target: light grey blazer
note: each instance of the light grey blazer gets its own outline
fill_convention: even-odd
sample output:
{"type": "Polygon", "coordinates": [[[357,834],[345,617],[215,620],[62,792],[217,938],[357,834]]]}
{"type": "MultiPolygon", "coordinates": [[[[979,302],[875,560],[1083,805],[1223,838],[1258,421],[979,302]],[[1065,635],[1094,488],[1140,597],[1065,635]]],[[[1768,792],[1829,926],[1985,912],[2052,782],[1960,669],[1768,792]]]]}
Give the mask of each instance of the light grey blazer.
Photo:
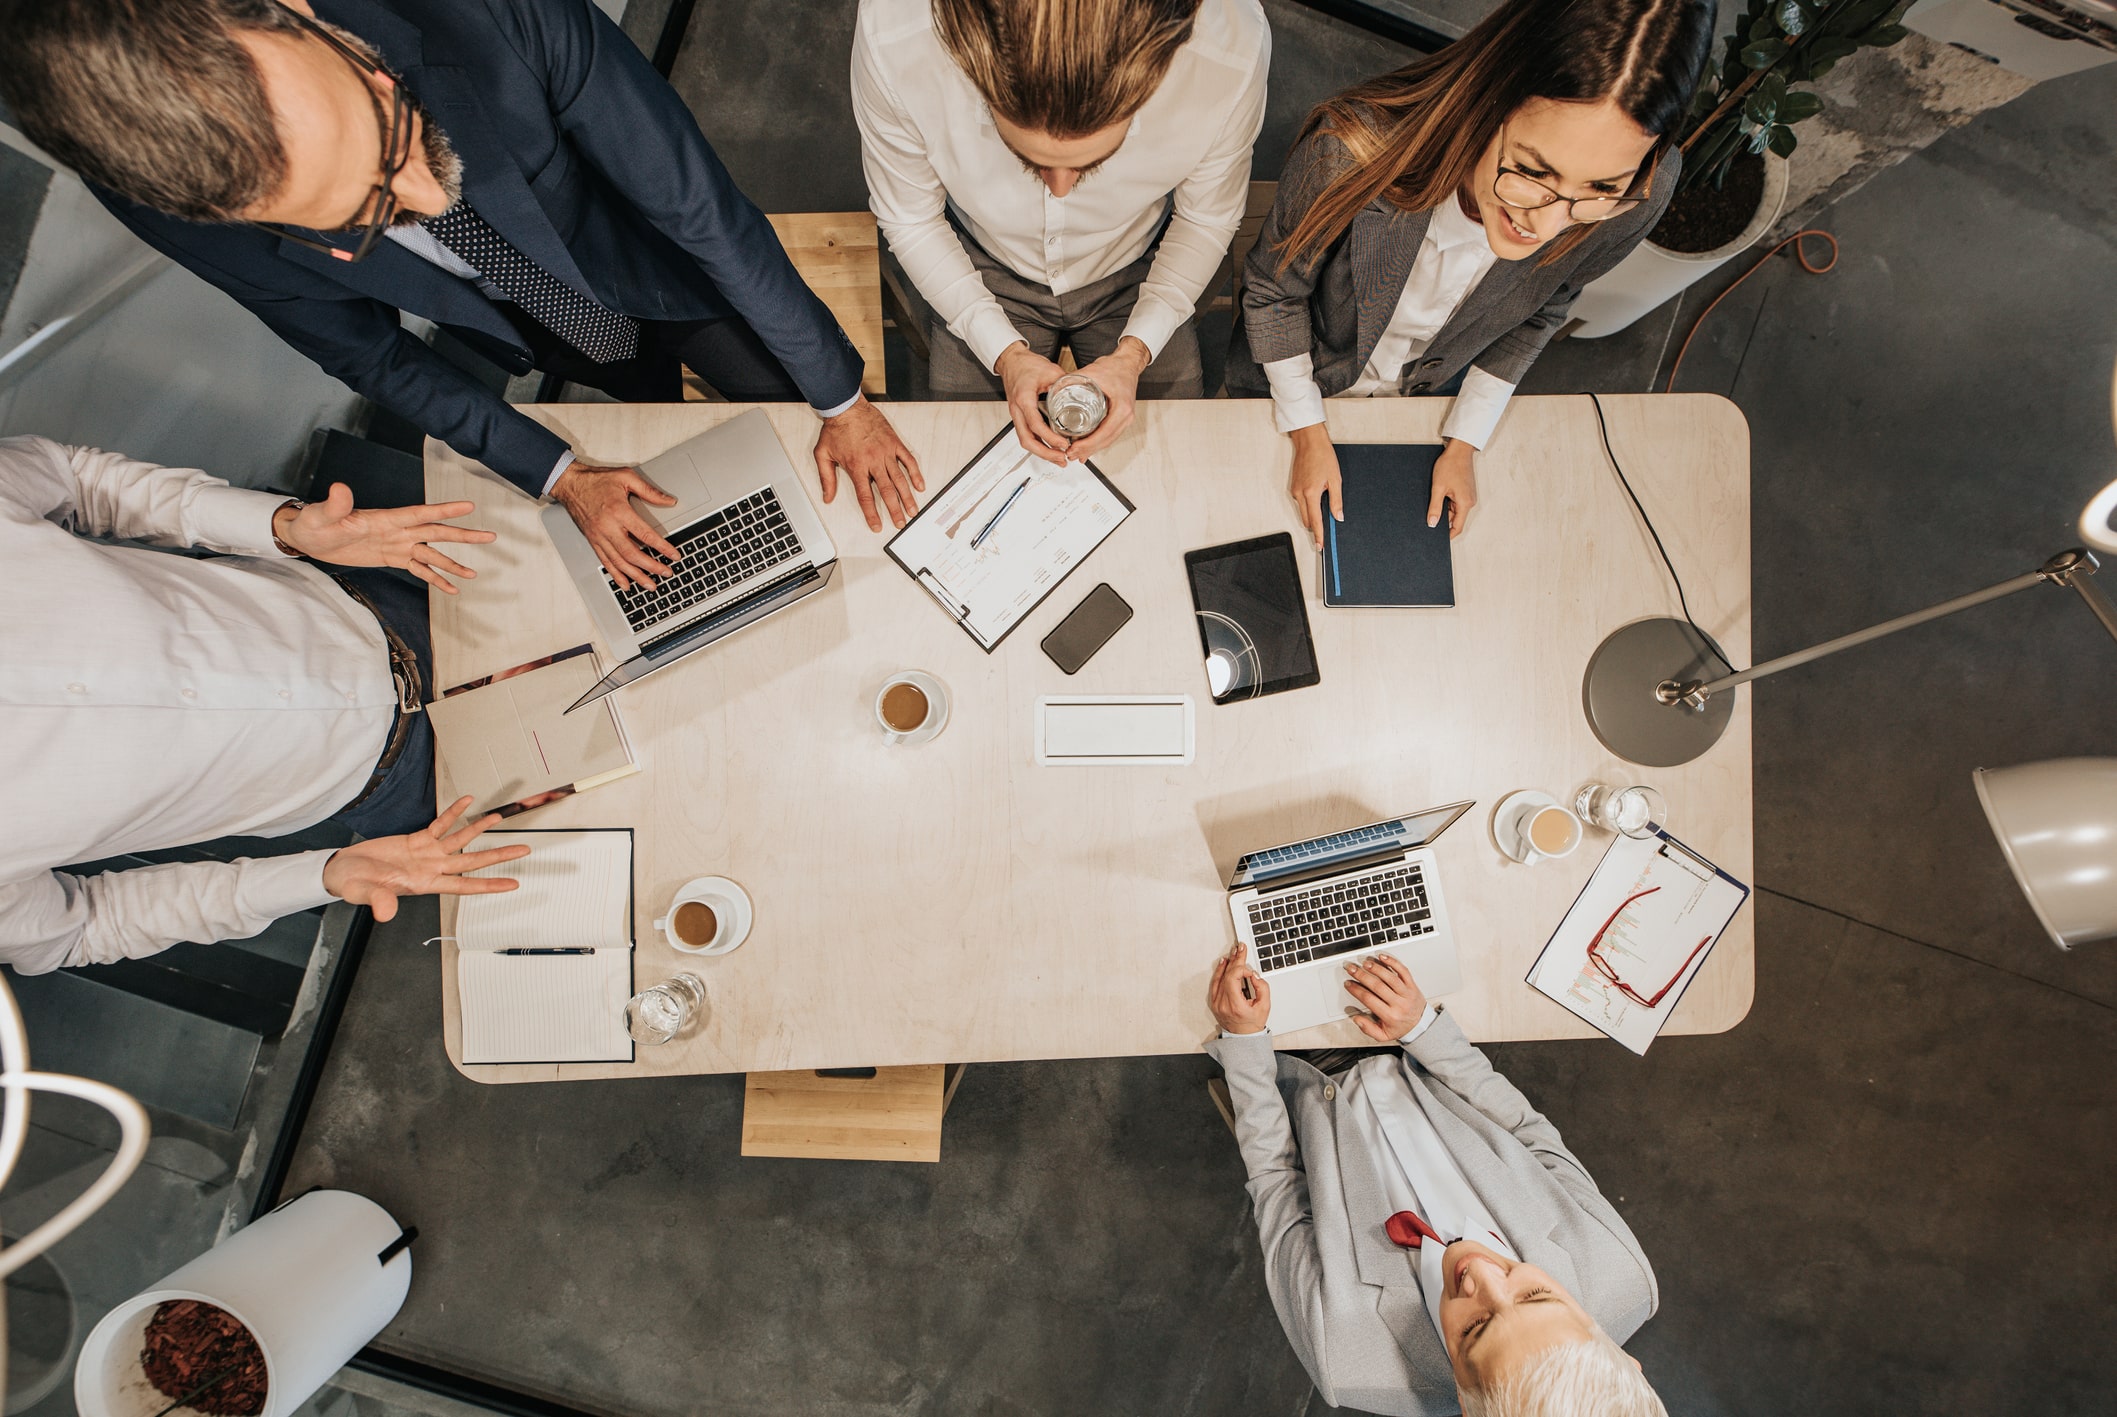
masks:
{"type": "MultiPolygon", "coordinates": [[[[1269,1292],[1294,1350],[1327,1403],[1395,1417],[1435,1417],[1460,1411],[1447,1353],[1421,1298],[1414,1259],[1385,1236],[1388,1205],[1372,1158],[1340,1116],[1336,1084],[1306,1062],[1274,1053],[1269,1033],[1212,1040],[1206,1048],[1224,1067],[1263,1249],[1269,1292]]],[[[1657,1285],[1641,1246],[1548,1121],[1472,1046],[1445,1010],[1401,1055],[1416,1101],[1522,1259],[1543,1268],[1620,1343],[1637,1330],[1659,1306],[1657,1285]]]]}
{"type": "MultiPolygon", "coordinates": [[[[1243,267],[1242,312],[1228,355],[1227,380],[1231,391],[1257,396],[1269,391],[1260,364],[1309,352],[1316,381],[1326,397],[1340,394],[1359,378],[1392,317],[1424,238],[1430,213],[1402,211],[1380,196],[1357,215],[1347,232],[1323,253],[1279,270],[1279,246],[1331,180],[1351,163],[1337,138],[1315,133],[1297,145],[1286,162],[1273,207],[1243,267]]],[[[1659,161],[1648,200],[1633,211],[1600,224],[1575,249],[1557,260],[1497,261],[1403,375],[1402,392],[1416,395],[1438,387],[1472,364],[1511,384],[1519,384],[1567,315],[1582,286],[1616,266],[1646,236],[1666,208],[1681,171],[1681,155],[1672,148],[1659,161]]]]}

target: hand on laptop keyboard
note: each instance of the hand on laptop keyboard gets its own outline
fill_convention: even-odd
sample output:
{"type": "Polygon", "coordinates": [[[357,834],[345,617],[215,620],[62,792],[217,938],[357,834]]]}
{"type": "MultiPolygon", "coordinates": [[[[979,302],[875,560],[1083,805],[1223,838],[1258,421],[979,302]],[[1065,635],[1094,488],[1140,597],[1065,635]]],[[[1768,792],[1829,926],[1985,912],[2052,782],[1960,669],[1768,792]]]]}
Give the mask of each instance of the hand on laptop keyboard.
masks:
{"type": "Polygon", "coordinates": [[[634,496],[654,506],[675,506],[678,500],[653,484],[636,467],[595,468],[575,460],[553,485],[550,496],[565,506],[610,575],[622,586],[635,584],[644,588],[671,574],[679,553],[631,503],[634,496]]]}
{"type": "Polygon", "coordinates": [[[1398,1042],[1416,1025],[1426,1010],[1426,998],[1408,969],[1391,955],[1380,953],[1346,964],[1346,989],[1365,1012],[1353,1015],[1355,1025],[1371,1038],[1381,1043],[1398,1042]]]}

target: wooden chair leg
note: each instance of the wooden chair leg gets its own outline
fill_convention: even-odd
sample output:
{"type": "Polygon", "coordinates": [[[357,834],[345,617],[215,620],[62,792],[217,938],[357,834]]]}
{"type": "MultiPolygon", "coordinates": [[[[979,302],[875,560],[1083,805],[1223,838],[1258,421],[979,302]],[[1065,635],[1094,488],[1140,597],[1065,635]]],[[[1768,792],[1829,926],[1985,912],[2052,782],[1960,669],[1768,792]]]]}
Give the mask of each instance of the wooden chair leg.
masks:
{"type": "Polygon", "coordinates": [[[1216,1077],[1208,1080],[1206,1086],[1212,1101],[1225,1124],[1231,1136],[1237,1136],[1236,1125],[1230,1094],[1224,1078],[1216,1077]]]}
{"type": "Polygon", "coordinates": [[[945,1078],[941,1110],[944,1118],[951,1106],[967,1066],[963,1064],[953,1064],[948,1066],[945,1078]]]}

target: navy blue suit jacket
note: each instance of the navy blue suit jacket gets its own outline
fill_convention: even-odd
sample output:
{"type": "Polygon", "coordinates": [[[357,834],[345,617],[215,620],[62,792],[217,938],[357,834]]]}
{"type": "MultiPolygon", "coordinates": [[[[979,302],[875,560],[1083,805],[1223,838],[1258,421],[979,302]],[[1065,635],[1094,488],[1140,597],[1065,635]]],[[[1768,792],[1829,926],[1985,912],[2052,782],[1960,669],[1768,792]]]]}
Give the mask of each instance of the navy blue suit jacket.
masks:
{"type": "MultiPolygon", "coordinates": [[[[764,216],[738,189],[673,89],[590,0],[312,0],[318,14],[372,44],[453,144],[463,163],[465,200],[529,258],[615,311],[655,321],[743,317],[818,410],[836,407],[858,393],[863,361],[828,310],[801,279],[764,216]]],[[[360,263],[345,262],[250,226],[180,221],[97,190],[105,205],[146,242],[236,299],[293,346],[353,389],[537,496],[567,444],[475,383],[401,328],[399,311],[474,330],[521,349],[519,333],[477,287],[384,240],[360,263]]],[[[338,232],[319,239],[352,245],[338,232]]]]}

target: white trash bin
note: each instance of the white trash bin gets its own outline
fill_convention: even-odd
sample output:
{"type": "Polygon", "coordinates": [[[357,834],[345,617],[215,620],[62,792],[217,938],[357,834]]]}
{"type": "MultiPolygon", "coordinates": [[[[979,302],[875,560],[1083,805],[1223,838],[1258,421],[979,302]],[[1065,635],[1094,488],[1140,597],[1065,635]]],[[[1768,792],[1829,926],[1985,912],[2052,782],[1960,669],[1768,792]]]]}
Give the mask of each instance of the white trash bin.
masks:
{"type": "Polygon", "coordinates": [[[264,1417],[284,1417],[308,1399],[397,1314],[409,1288],[411,1261],[405,1232],[381,1206],[349,1191],[316,1190],[302,1195],[245,1227],[165,1278],[159,1285],[110,1311],[83,1344],[75,1378],[76,1407],[82,1417],[149,1417],[179,1395],[163,1395],[147,1380],[141,1362],[145,1329],[157,1306],[169,1300],[198,1300],[225,1310],[247,1328],[262,1350],[268,1381],[264,1417]]]}

